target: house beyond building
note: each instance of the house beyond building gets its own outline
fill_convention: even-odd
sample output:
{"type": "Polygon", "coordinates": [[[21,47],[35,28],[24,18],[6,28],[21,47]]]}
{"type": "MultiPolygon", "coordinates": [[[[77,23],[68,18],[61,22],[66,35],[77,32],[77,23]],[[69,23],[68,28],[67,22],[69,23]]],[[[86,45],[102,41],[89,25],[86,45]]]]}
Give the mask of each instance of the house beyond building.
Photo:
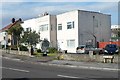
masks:
{"type": "Polygon", "coordinates": [[[12,35],[7,33],[7,29],[8,30],[17,24],[23,23],[21,18],[20,18],[17,20],[16,20],[13,18],[12,17],[12,22],[11,23],[0,30],[0,44],[2,45],[6,45],[4,46],[8,45],[11,46],[12,45],[16,45],[17,44],[16,39],[14,39],[12,35]]]}
{"type": "Polygon", "coordinates": [[[114,41],[119,41],[120,39],[120,37],[118,35],[118,31],[120,31],[120,25],[112,25],[111,28],[112,33],[111,34],[111,40],[114,41]]]}
{"type": "Polygon", "coordinates": [[[67,50],[67,52],[75,53],[76,52],[76,48],[80,45],[91,45],[96,47],[98,46],[96,46],[97,42],[105,41],[109,41],[110,40],[111,32],[111,16],[106,14],[98,13],[100,12],[95,12],[79,10],[76,10],[68,12],[61,14],[57,15],[57,36],[58,48],[61,50],[67,50]]]}

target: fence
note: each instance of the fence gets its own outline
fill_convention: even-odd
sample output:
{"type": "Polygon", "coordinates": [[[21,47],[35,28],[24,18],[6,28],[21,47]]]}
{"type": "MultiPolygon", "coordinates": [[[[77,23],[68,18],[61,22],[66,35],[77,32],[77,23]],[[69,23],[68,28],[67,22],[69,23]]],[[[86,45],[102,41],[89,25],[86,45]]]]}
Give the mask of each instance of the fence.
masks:
{"type": "Polygon", "coordinates": [[[104,47],[108,44],[115,44],[119,46],[120,46],[120,41],[113,42],[111,41],[109,42],[99,42],[99,48],[106,48],[104,47]]]}

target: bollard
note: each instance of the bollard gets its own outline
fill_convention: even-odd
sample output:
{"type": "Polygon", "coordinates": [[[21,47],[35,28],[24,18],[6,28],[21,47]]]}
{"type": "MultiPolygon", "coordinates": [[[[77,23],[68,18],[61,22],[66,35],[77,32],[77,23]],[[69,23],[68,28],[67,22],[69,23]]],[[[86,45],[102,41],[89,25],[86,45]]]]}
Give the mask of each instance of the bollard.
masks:
{"type": "Polygon", "coordinates": [[[93,51],[89,51],[89,54],[90,58],[93,58],[93,51]]]}

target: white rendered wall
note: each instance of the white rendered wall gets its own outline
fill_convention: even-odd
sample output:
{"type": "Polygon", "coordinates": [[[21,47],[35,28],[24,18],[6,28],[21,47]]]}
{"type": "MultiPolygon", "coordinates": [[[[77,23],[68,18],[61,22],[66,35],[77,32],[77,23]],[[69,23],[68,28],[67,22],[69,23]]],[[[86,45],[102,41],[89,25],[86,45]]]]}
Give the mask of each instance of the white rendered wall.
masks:
{"type": "MultiPolygon", "coordinates": [[[[31,19],[25,21],[23,22],[25,23],[21,24],[24,29],[28,28],[32,28],[31,29],[36,31],[37,33],[40,32],[40,39],[43,40],[44,40],[44,38],[48,39],[48,40],[50,43],[52,39],[53,44],[52,42],[53,47],[56,47],[56,29],[55,31],[56,23],[56,16],[46,15],[47,16],[42,16],[37,18],[31,19]],[[48,24],[48,30],[46,31],[40,31],[40,26],[45,24],[48,24]],[[51,31],[51,26],[53,26],[53,31],[51,31]]],[[[41,43],[38,43],[36,47],[39,48],[41,47],[41,43]]]]}
{"type": "Polygon", "coordinates": [[[57,30],[57,36],[58,46],[63,50],[67,50],[67,51],[72,53],[75,52],[76,52],[76,48],[78,45],[78,26],[77,28],[78,24],[78,17],[77,19],[78,15],[78,12],[76,11],[73,11],[65,13],[58,15],[57,16],[57,24],[62,24],[62,30],[57,30]],[[67,40],[72,40],[70,39],[75,39],[75,47],[71,48],[67,47],[67,40]],[[70,21],[74,21],[74,29],[67,29],[67,22],[72,22],[70,21]]]}

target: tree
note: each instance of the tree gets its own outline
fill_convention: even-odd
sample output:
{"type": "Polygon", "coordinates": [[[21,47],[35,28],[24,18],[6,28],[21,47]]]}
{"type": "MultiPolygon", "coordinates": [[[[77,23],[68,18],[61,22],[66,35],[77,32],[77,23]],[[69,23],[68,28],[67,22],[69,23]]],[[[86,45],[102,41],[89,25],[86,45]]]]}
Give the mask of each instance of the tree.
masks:
{"type": "Polygon", "coordinates": [[[120,37],[120,29],[118,32],[118,37],[120,37]]]}
{"type": "Polygon", "coordinates": [[[32,30],[28,31],[24,31],[24,36],[23,34],[20,40],[20,42],[28,45],[35,45],[40,42],[40,36],[37,32],[36,34],[36,31],[30,31],[32,30]]]}
{"type": "Polygon", "coordinates": [[[9,29],[7,30],[8,34],[10,34],[12,37],[12,41],[13,39],[12,43],[13,45],[17,45],[17,48],[19,46],[20,34],[22,33],[23,29],[19,22],[17,23],[9,29]]]}

